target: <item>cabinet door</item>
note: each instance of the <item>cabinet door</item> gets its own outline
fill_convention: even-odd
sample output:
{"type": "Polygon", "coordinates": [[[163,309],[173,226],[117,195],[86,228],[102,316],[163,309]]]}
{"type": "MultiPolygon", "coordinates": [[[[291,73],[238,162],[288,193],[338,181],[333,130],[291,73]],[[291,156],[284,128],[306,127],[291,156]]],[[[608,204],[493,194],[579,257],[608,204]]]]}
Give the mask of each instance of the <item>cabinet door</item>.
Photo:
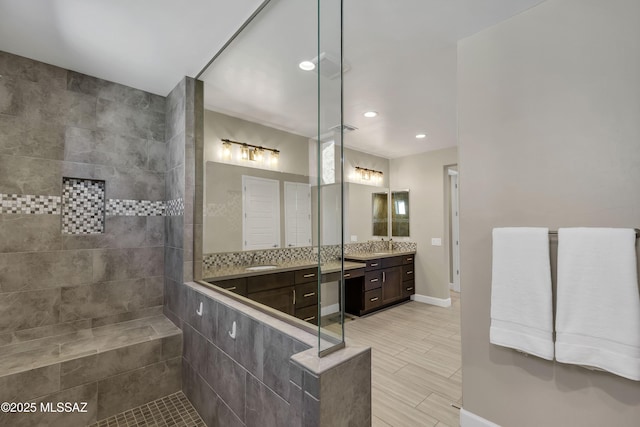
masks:
{"type": "Polygon", "coordinates": [[[393,302],[402,298],[402,267],[393,267],[382,271],[382,304],[393,302]]]}
{"type": "Polygon", "coordinates": [[[277,289],[258,292],[248,294],[248,298],[288,314],[294,315],[294,286],[286,287],[277,289]]]}

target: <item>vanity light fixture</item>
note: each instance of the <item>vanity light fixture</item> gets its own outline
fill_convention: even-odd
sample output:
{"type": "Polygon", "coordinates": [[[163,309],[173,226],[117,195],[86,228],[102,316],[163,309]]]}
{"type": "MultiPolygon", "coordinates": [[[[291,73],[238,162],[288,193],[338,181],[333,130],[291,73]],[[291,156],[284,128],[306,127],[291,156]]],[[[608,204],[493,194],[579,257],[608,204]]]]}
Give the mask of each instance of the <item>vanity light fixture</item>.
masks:
{"type": "Polygon", "coordinates": [[[305,71],[311,71],[315,69],[316,67],[315,63],[311,61],[303,61],[299,63],[299,68],[305,71]]]}
{"type": "Polygon", "coordinates": [[[422,139],[426,138],[427,135],[423,133],[416,134],[416,139],[422,139]]]}
{"type": "Polygon", "coordinates": [[[381,171],[356,166],[355,168],[357,176],[364,181],[373,181],[377,183],[381,182],[383,178],[383,172],[381,171]]]}
{"type": "Polygon", "coordinates": [[[280,151],[276,149],[259,146],[227,139],[221,139],[223,146],[223,158],[230,160],[233,144],[240,146],[240,160],[245,161],[254,161],[260,163],[271,163],[271,165],[277,165],[279,157],[280,151]],[[267,160],[265,153],[270,154],[267,160]],[[227,150],[230,155],[226,156],[227,150]]]}
{"type": "Polygon", "coordinates": [[[363,114],[363,116],[369,118],[373,118],[377,116],[379,114],[375,111],[368,111],[363,114]]]}

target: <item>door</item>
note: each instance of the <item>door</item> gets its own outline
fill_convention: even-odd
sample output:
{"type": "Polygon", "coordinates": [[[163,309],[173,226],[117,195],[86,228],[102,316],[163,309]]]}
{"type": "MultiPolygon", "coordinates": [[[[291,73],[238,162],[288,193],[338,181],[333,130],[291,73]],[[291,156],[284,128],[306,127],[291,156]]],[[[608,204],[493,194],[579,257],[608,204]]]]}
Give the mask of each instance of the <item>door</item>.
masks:
{"type": "Polygon", "coordinates": [[[451,181],[451,206],[452,242],[451,240],[452,250],[452,260],[453,290],[456,292],[460,292],[460,272],[459,227],[459,191],[458,186],[459,176],[457,171],[449,170],[451,181]]]}
{"type": "Polygon", "coordinates": [[[250,250],[274,248],[280,247],[280,206],[279,181],[242,175],[243,191],[243,250],[250,250]]]}
{"type": "Polygon", "coordinates": [[[311,200],[310,185],[305,183],[285,182],[284,187],[285,199],[284,197],[285,220],[285,246],[290,247],[311,246],[311,200]]]}

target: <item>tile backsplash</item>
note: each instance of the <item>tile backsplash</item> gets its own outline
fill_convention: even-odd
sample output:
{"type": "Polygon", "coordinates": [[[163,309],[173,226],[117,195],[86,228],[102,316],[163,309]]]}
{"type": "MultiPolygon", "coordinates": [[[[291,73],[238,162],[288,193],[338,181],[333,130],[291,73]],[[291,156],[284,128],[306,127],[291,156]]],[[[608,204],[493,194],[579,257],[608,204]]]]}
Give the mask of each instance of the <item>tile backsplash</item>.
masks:
{"type": "MultiPolygon", "coordinates": [[[[286,261],[308,261],[313,262],[317,261],[318,254],[315,251],[315,247],[301,247],[299,248],[289,248],[234,252],[205,254],[203,261],[205,269],[219,268],[229,266],[238,266],[261,265],[273,263],[276,264],[286,261]]],[[[344,245],[344,253],[349,254],[367,252],[387,251],[389,242],[385,241],[370,241],[368,242],[350,243],[344,245]]],[[[340,245],[328,245],[320,247],[320,257],[322,262],[339,259],[341,255],[340,245]]],[[[393,242],[393,249],[401,251],[417,251],[417,244],[414,242],[393,242]]]]}

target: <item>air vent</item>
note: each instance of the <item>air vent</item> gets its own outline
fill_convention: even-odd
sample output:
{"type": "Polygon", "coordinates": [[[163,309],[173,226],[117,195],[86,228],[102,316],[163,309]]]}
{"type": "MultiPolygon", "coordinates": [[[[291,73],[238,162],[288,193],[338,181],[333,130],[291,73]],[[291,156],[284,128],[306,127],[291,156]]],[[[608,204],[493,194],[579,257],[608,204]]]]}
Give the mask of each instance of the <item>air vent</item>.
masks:
{"type": "MultiPolygon", "coordinates": [[[[359,129],[354,126],[346,124],[345,123],[342,127],[343,134],[346,134],[359,129]]],[[[336,131],[336,132],[340,130],[340,125],[336,125],[330,128],[328,128],[332,131],[336,131]]]]}
{"type": "MultiPolygon", "coordinates": [[[[329,79],[337,79],[340,75],[340,60],[339,56],[330,54],[326,52],[322,52],[320,55],[311,60],[316,66],[315,71],[320,73],[320,75],[325,77],[329,79]]],[[[342,70],[344,74],[349,71],[350,67],[347,62],[343,60],[343,68],[342,70]]]]}

